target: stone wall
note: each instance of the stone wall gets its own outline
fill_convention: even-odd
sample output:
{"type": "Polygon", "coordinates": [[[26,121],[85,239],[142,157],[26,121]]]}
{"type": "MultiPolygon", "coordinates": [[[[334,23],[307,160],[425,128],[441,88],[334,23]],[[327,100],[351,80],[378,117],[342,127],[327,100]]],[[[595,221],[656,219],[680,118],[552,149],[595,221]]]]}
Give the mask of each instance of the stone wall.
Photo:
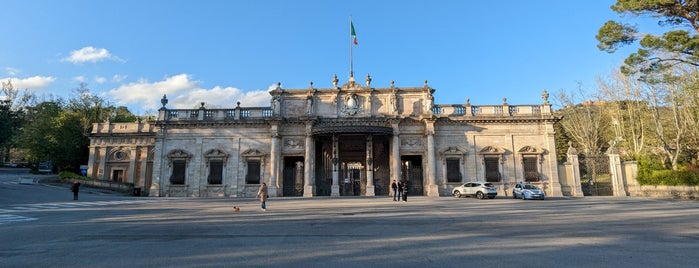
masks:
{"type": "Polygon", "coordinates": [[[695,200],[699,199],[699,186],[637,186],[630,189],[631,196],[635,196],[657,198],[684,199],[688,199],[695,200]]]}

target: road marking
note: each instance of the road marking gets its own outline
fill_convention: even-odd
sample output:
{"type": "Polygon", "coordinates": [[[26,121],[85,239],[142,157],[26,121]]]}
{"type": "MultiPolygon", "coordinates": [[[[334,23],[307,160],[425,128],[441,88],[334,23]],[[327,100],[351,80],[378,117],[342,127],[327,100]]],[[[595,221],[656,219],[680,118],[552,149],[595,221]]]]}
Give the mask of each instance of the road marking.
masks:
{"type": "Polygon", "coordinates": [[[54,203],[34,204],[30,205],[16,206],[5,209],[0,209],[0,212],[5,213],[14,212],[35,211],[40,210],[61,209],[65,209],[83,207],[105,206],[114,205],[121,205],[130,204],[145,203],[163,201],[170,199],[137,199],[135,200],[125,200],[103,201],[79,202],[58,203],[54,203]]]}
{"type": "Polygon", "coordinates": [[[0,224],[2,224],[14,222],[20,222],[25,221],[38,220],[35,218],[27,217],[9,214],[0,214],[0,224]]]}

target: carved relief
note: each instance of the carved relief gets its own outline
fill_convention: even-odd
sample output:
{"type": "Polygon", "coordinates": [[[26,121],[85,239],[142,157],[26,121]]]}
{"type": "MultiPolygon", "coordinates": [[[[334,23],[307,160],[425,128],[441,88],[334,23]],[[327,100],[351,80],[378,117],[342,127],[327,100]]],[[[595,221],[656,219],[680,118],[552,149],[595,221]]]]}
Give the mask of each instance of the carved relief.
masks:
{"type": "Polygon", "coordinates": [[[285,148],[286,149],[293,150],[302,149],[304,146],[304,140],[299,138],[286,138],[283,144],[285,148]]]}
{"type": "Polygon", "coordinates": [[[208,168],[210,161],[215,160],[221,160],[224,166],[226,165],[227,159],[229,155],[221,150],[219,149],[211,149],[205,154],[206,160],[206,165],[208,168]]]}
{"type": "Polygon", "coordinates": [[[123,148],[116,148],[111,151],[109,160],[114,161],[127,161],[131,159],[127,150],[123,148]]]}
{"type": "Polygon", "coordinates": [[[242,156],[247,157],[257,157],[264,156],[265,154],[259,150],[257,149],[248,149],[241,153],[242,156]]]}
{"type": "Polygon", "coordinates": [[[406,138],[401,138],[401,146],[405,148],[413,148],[422,147],[423,143],[421,138],[417,137],[404,137],[406,138]]]}
{"type": "Polygon", "coordinates": [[[344,105],[342,109],[342,112],[347,115],[355,115],[361,110],[360,107],[360,100],[359,98],[356,94],[352,93],[347,95],[344,98],[344,105]]]}

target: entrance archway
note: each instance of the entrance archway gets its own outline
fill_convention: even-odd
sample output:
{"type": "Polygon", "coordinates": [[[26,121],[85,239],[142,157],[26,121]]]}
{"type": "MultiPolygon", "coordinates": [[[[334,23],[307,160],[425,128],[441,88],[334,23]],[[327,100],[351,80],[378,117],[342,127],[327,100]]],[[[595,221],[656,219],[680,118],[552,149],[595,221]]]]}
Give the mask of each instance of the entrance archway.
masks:
{"type": "Polygon", "coordinates": [[[424,194],[423,179],[422,156],[418,155],[411,155],[407,156],[401,156],[401,181],[408,181],[408,195],[416,196],[420,196],[424,194]]]}
{"type": "Polygon", "coordinates": [[[282,181],[283,188],[282,192],[283,196],[303,196],[303,188],[304,177],[303,168],[304,158],[300,156],[290,156],[284,157],[283,176],[283,183],[282,181]]]}

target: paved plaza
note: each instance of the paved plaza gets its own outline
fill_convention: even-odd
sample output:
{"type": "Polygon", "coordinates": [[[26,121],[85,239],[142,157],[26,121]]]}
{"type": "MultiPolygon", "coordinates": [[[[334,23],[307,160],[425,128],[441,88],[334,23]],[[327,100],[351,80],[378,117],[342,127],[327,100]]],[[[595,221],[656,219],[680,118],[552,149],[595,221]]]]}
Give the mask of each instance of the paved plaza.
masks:
{"type": "Polygon", "coordinates": [[[10,221],[0,224],[0,267],[696,267],[699,261],[699,202],[608,197],[552,198],[542,201],[525,201],[502,197],[491,200],[445,198],[411,197],[406,204],[382,197],[332,198],[271,198],[266,212],[259,211],[259,203],[252,199],[152,198],[87,193],[74,203],[68,190],[46,185],[30,185],[32,191],[48,191],[50,195],[65,196],[65,200],[0,204],[0,214],[29,218],[22,221],[10,221]],[[241,208],[239,213],[233,213],[233,206],[241,208]]]}

